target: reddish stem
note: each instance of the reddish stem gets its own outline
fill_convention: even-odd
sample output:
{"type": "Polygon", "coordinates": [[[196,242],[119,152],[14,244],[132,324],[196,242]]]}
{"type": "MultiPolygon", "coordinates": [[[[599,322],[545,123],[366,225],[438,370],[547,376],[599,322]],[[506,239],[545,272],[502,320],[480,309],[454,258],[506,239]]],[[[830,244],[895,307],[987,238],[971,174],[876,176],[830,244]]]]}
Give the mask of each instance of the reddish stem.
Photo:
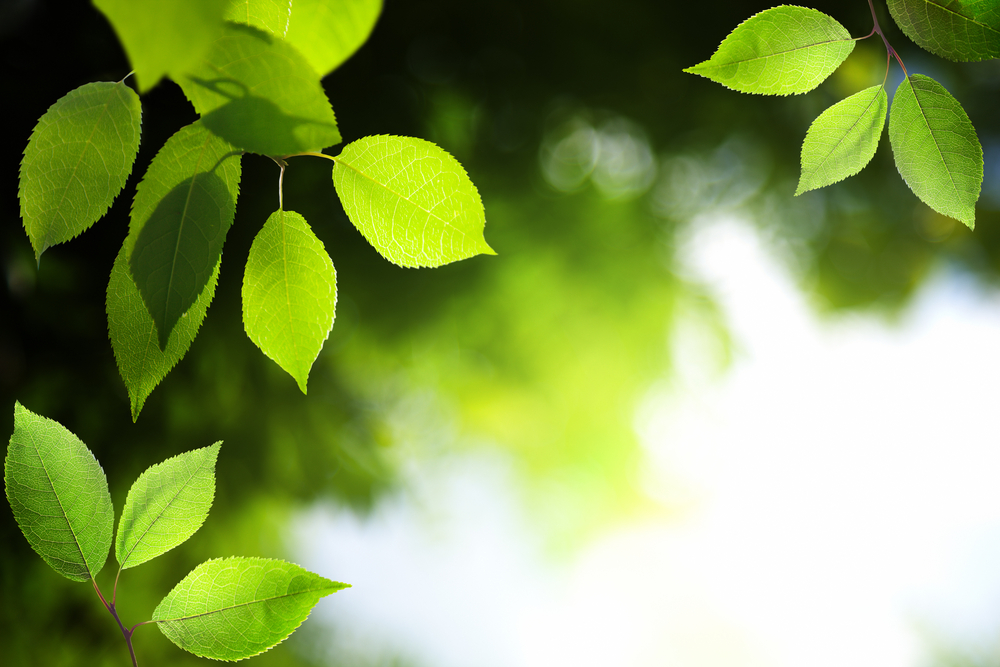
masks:
{"type": "Polygon", "coordinates": [[[136,657],[132,643],[131,638],[136,626],[129,630],[126,629],[121,621],[116,609],[114,601],[109,604],[104,597],[97,584],[96,580],[92,579],[93,586],[99,597],[102,603],[117,623],[125,639],[130,655],[132,661],[133,667],[138,667],[136,657]]]}
{"type": "Polygon", "coordinates": [[[879,24],[872,0],[868,0],[874,24],[872,32],[864,38],[870,37],[876,33],[880,36],[890,55],[897,60],[904,72],[904,75],[908,77],[908,73],[904,64],[898,54],[889,43],[882,30],[879,24]]]}

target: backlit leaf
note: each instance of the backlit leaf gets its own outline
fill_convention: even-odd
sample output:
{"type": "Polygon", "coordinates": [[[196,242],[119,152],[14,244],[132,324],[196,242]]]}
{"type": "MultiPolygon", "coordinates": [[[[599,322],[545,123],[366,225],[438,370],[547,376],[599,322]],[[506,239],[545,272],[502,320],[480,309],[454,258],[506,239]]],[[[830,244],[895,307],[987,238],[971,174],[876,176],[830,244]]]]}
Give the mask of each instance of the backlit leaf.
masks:
{"type": "Polygon", "coordinates": [[[186,75],[176,79],[208,129],[246,151],[270,155],[284,155],[306,151],[314,151],[339,143],[341,139],[333,111],[320,83],[319,76],[307,60],[285,41],[254,28],[229,23],[203,60],[186,75]]]}
{"type": "Polygon", "coordinates": [[[336,301],[336,276],[333,264],[323,245],[300,214],[279,210],[272,214],[256,237],[251,247],[244,275],[242,292],[244,325],[248,336],[263,352],[296,380],[301,391],[305,394],[309,372],[333,326],[336,301]]]}
{"type": "Polygon", "coordinates": [[[847,98],[825,110],[811,125],[803,143],[801,159],[801,176],[795,195],[840,181],[861,171],[871,160],[875,153],[884,125],[888,107],[888,100],[883,85],[868,88],[847,98]]]}
{"type": "Polygon", "coordinates": [[[417,138],[390,136],[371,136],[348,144],[337,158],[333,171],[333,179],[339,197],[350,220],[383,257],[396,264],[407,267],[434,267],[483,253],[496,254],[484,241],[485,214],[478,191],[462,167],[451,155],[432,143],[417,138]]]}
{"type": "Polygon", "coordinates": [[[995,0],[888,0],[889,10],[897,24],[908,37],[923,48],[939,56],[955,61],[978,61],[1000,57],[1000,4],[995,0]]]}
{"type": "Polygon", "coordinates": [[[381,12],[383,0],[296,0],[286,40],[295,46],[321,76],[330,73],[351,56],[368,38],[381,12]]]}
{"type": "Polygon", "coordinates": [[[14,429],[7,451],[4,476],[6,494],[18,525],[33,549],[57,572],[74,581],[92,580],[104,566],[111,544],[114,514],[105,474],[90,450],[72,433],[58,423],[29,411],[19,403],[14,404],[14,429]]]}
{"type": "Polygon", "coordinates": [[[176,322],[199,299],[217,268],[226,235],[233,221],[241,174],[241,154],[224,140],[217,137],[198,121],[181,129],[170,138],[154,158],[136,191],[126,251],[131,274],[156,325],[159,347],[164,350],[176,322]]]}
{"type": "Polygon", "coordinates": [[[158,341],[156,326],[129,271],[123,244],[112,269],[107,292],[107,308],[109,335],[120,374],[128,390],[133,421],[137,419],[147,397],[172,368],[183,358],[199,330],[215,292],[222,259],[217,264],[208,282],[196,301],[180,318],[170,334],[165,349],[161,350],[158,341]]]}
{"type": "Polygon", "coordinates": [[[201,58],[221,32],[227,0],[93,0],[95,5],[105,14],[119,38],[135,72],[140,91],[145,92],[154,87],[165,74],[176,76],[187,70],[201,58]]]}
{"type": "Polygon", "coordinates": [[[221,442],[208,447],[184,453],[152,466],[141,474],[129,491],[119,523],[115,545],[116,557],[122,569],[137,566],[167,552],[185,541],[199,529],[207,517],[215,493],[215,466],[221,442]]]}
{"type": "Polygon", "coordinates": [[[739,92],[775,95],[785,95],[812,91],[835,70],[853,50],[855,43],[845,28],[833,18],[815,9],[792,6],[779,6],[759,13],[740,24],[721,44],[711,59],[684,70],[710,79],[739,92]]]}
{"type": "Polygon", "coordinates": [[[47,248],[74,238],[103,216],[123,187],[132,169],[140,141],[141,107],[138,95],[123,83],[98,82],[82,85],[54,103],[39,120],[31,135],[20,166],[19,197],[23,224],[38,258],[47,248]]]}
{"type": "MultiPolygon", "coordinates": [[[[241,24],[260,29],[279,37],[285,36],[288,29],[291,10],[291,0],[231,0],[225,14],[225,19],[241,24]]],[[[296,0],[296,10],[299,4],[296,0]]]]}
{"type": "Polygon", "coordinates": [[[915,74],[903,80],[895,93],[889,119],[889,134],[897,168],[906,183],[919,198],[936,211],[956,219],[973,229],[975,221],[975,204],[979,196],[983,178],[983,153],[975,130],[961,105],[943,86],[926,76],[915,74]]]}
{"type": "Polygon", "coordinates": [[[303,622],[320,598],[350,586],[331,581],[291,563],[270,559],[234,557],[207,561],[195,568],[162,600],[153,613],[153,620],[164,634],[179,647],[196,655],[221,660],[238,660],[256,655],[283,641],[303,622]]]}

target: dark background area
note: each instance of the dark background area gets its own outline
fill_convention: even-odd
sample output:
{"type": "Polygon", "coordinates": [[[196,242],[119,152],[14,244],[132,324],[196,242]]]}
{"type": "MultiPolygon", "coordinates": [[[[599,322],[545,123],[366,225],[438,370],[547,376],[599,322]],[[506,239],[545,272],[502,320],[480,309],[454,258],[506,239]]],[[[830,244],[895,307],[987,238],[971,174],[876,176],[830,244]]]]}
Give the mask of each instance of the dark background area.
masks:
{"type": "MultiPolygon", "coordinates": [[[[143,98],[143,138],[132,177],[106,217],[74,241],[47,250],[38,271],[18,214],[17,185],[19,158],[37,118],[58,98],[85,82],[122,79],[130,69],[110,25],[89,3],[1,0],[0,24],[5,130],[1,135],[0,259],[5,274],[0,299],[0,433],[11,433],[14,400],[63,424],[88,444],[104,467],[119,512],[130,484],[143,469],[174,454],[222,440],[217,495],[208,523],[188,544],[127,575],[123,614],[132,622],[145,619],[161,596],[201,559],[226,555],[286,556],[280,528],[295,509],[317,499],[332,499],[362,511],[395,483],[394,441],[384,419],[385,394],[374,390],[356,356],[358,341],[385,363],[412,355],[411,342],[442,335],[456,322],[469,324],[462,340],[515,386],[540,379],[544,369],[519,356],[517,328],[496,308],[491,316],[475,310],[484,292],[504,303],[502,263],[555,263],[572,300],[594,291],[621,305],[657,284],[665,295],[635,354],[644,381],[670,369],[661,346],[672,316],[671,294],[694,290],[672,272],[672,238],[686,219],[652,214],[645,198],[609,203],[591,188],[559,194],[539,175],[539,147],[566,110],[626,117],[643,128],[656,155],[709,154],[733,136],[747,138],[769,155],[762,191],[747,206],[770,239],[791,249],[795,273],[821,310],[898,311],[935,265],[946,262],[994,284],[1000,265],[997,205],[1000,201],[1000,136],[995,109],[1000,73],[998,62],[951,64],[924,53],[905,39],[880,5],[881,23],[910,70],[936,76],[963,103],[986,152],[986,178],[974,233],[933,213],[916,199],[897,175],[886,136],[870,167],[846,182],[792,201],[801,141],[812,118],[845,95],[882,80],[884,50],[873,38],[857,47],[857,89],[844,91],[844,79],[832,80],[806,96],[771,98],[742,95],[680,70],[708,58],[733,26],[771,5],[753,2],[667,3],[646,1],[388,2],[369,42],[324,83],[346,142],[371,134],[411,135],[435,140],[461,161],[482,193],[487,213],[486,239],[499,254],[432,270],[403,270],[381,259],[347,220],[333,191],[328,161],[293,159],[285,177],[285,208],[303,213],[327,248],[338,270],[338,318],[304,397],[287,376],[256,349],[243,332],[239,299],[243,264],[255,234],[277,204],[277,167],[265,157],[245,156],[236,221],[227,239],[218,291],[201,332],[187,356],[151,395],[135,425],[108,339],[104,304],[108,273],[127,231],[130,196],[157,149],[195,114],[177,86],[166,80],[143,98]],[[824,215],[805,221],[793,206],[806,199],[824,215]],[[788,202],[784,214],[768,216],[766,202],[788,202]],[[463,307],[470,320],[453,317],[463,307]]],[[[0,661],[8,665],[127,664],[122,643],[88,587],[61,579],[31,551],[8,511],[0,514],[0,661]]],[[[149,628],[136,635],[141,664],[195,662],[149,628]]],[[[809,3],[835,17],[854,35],[867,35],[872,23],[866,2],[809,3]]],[[[311,664],[307,650],[281,646],[255,663],[311,664]]],[[[560,323],[563,311],[542,301],[523,305],[545,315],[530,321],[560,323]]],[[[109,562],[98,583],[109,589],[114,569],[109,562]]]]}

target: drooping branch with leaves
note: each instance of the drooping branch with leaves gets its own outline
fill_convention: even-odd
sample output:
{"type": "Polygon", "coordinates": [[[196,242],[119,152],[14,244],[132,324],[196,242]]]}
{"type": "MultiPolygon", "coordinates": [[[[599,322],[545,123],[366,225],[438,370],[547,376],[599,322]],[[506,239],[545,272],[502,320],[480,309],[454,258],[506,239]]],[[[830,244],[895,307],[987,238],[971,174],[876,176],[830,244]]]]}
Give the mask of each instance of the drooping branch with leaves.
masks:
{"type": "MultiPolygon", "coordinates": [[[[872,0],[868,0],[874,26],[868,35],[854,39],[837,20],[815,9],[784,5],[765,10],[741,23],[722,43],[710,59],[683,71],[698,74],[739,92],[772,95],[804,94],[816,88],[849,57],[857,41],[879,35],[887,48],[886,69],[882,84],[859,91],[824,111],[809,127],[801,150],[801,173],[796,195],[838,182],[861,171],[873,159],[888,116],[890,141],[897,170],[915,195],[934,210],[975,228],[975,207],[983,182],[983,152],[974,127],[960,103],[939,83],[926,75],[909,72],[881,29],[872,0]],[[903,70],[904,78],[896,90],[890,107],[885,87],[893,57],[903,70]]],[[[1000,58],[1000,0],[888,0],[888,11],[905,34],[924,49],[945,59],[964,62],[1000,58]]]]}

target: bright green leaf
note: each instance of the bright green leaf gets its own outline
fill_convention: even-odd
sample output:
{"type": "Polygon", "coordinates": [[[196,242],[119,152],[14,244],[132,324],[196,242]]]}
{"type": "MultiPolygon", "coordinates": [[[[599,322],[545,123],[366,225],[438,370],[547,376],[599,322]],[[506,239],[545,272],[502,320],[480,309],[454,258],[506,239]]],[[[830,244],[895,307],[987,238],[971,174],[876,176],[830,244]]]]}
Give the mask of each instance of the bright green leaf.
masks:
{"type": "Polygon", "coordinates": [[[155,86],[165,74],[176,76],[189,69],[203,56],[222,29],[222,17],[228,0],[93,0],[95,5],[105,14],[119,38],[132,65],[141,91],[146,92],[155,86]]]}
{"type": "Polygon", "coordinates": [[[303,622],[320,598],[350,586],[331,581],[291,563],[270,559],[234,557],[207,561],[195,568],[162,600],[153,613],[153,619],[164,634],[179,647],[196,655],[221,660],[237,660],[257,655],[283,641],[303,622]]]}
{"type": "Polygon", "coordinates": [[[126,249],[131,274],[156,325],[160,349],[164,349],[175,324],[199,299],[217,268],[226,235],[233,221],[241,174],[241,153],[208,130],[199,122],[195,122],[174,134],[156,155],[136,191],[126,249]]]}
{"type": "Polygon", "coordinates": [[[815,9],[792,6],[779,6],[759,13],[743,22],[727,36],[711,59],[684,70],[710,79],[739,92],[773,95],[804,93],[812,90],[836,70],[852,51],[855,44],[846,29],[833,18],[815,9]]]}
{"type": "Polygon", "coordinates": [[[906,35],[918,45],[936,55],[955,61],[979,61],[1000,57],[1000,3],[994,0],[888,0],[889,10],[897,24],[906,35]]]}
{"type": "MultiPolygon", "coordinates": [[[[231,21],[263,30],[279,37],[285,36],[288,30],[291,11],[291,0],[231,0],[224,18],[231,21]]],[[[296,0],[296,8],[300,0],[296,0]]]]}
{"type": "Polygon", "coordinates": [[[152,466],[141,474],[129,491],[119,523],[115,547],[116,557],[122,569],[137,566],[167,552],[185,541],[199,529],[207,517],[213,500],[215,489],[215,466],[221,442],[211,446],[184,453],[152,466]]]}
{"type": "Polygon", "coordinates": [[[15,403],[14,426],[5,461],[5,491],[18,525],[33,549],[57,572],[74,581],[92,580],[104,566],[111,544],[114,513],[104,471],[84,443],[59,423],[28,411],[19,403],[15,403]]]}
{"type": "Polygon", "coordinates": [[[348,144],[337,158],[333,171],[333,179],[339,197],[350,220],[383,257],[396,264],[407,267],[438,266],[482,253],[496,254],[484,241],[485,214],[478,191],[460,164],[449,154],[434,144],[420,139],[394,136],[371,136],[348,144]]]}
{"type": "Polygon", "coordinates": [[[336,301],[336,276],[333,264],[323,245],[299,213],[279,210],[272,214],[256,237],[251,247],[244,275],[242,292],[244,325],[248,336],[263,352],[296,380],[301,391],[305,394],[310,370],[333,326],[336,301]]]}
{"type": "Polygon", "coordinates": [[[20,166],[19,195],[22,220],[38,259],[47,248],[76,237],[104,215],[124,185],[132,169],[140,141],[141,107],[138,95],[123,83],[98,82],[82,85],[54,103],[39,120],[31,135],[20,166]]]}
{"type": "Polygon", "coordinates": [[[888,100],[883,85],[868,88],[847,98],[825,110],[810,126],[803,144],[801,158],[801,175],[796,195],[840,181],[861,171],[873,159],[884,126],[888,105],[888,100]]]}
{"type": "Polygon", "coordinates": [[[129,272],[124,244],[113,265],[107,291],[107,309],[109,334],[119,371],[129,393],[133,422],[137,419],[147,397],[172,368],[183,358],[197,334],[215,293],[222,259],[217,264],[208,282],[196,301],[181,317],[171,332],[165,348],[161,351],[158,341],[156,326],[129,272]]]}
{"type": "Polygon", "coordinates": [[[177,80],[208,128],[234,145],[247,151],[269,155],[281,155],[318,150],[339,143],[341,139],[333,111],[320,83],[319,76],[305,58],[285,41],[253,28],[230,23],[199,65],[177,80]]]}
{"type": "Polygon", "coordinates": [[[325,76],[349,58],[369,37],[381,12],[383,0],[296,0],[286,40],[298,49],[320,75],[325,76]]]}
{"type": "Polygon", "coordinates": [[[906,183],[919,198],[936,211],[956,219],[973,229],[975,221],[975,204],[979,196],[983,178],[983,152],[974,128],[964,110],[956,99],[936,81],[920,74],[915,74],[902,81],[895,93],[889,119],[889,134],[897,168],[906,183]]]}

